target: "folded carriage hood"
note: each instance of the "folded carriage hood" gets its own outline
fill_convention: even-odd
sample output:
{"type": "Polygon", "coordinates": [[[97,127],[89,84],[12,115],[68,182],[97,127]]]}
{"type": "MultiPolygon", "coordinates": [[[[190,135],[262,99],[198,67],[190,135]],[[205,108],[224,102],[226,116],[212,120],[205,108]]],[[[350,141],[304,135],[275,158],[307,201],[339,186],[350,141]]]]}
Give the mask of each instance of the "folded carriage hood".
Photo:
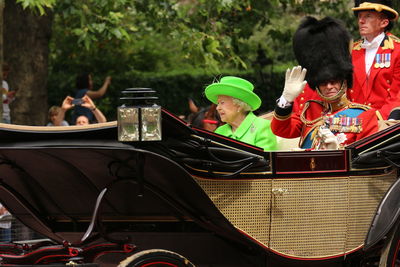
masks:
{"type": "MultiPolygon", "coordinates": [[[[101,219],[106,222],[118,222],[164,218],[177,218],[193,221],[209,231],[216,232],[239,242],[248,244],[248,240],[236,230],[220,212],[188,172],[174,161],[162,155],[131,144],[117,142],[117,126],[115,122],[87,127],[71,127],[60,130],[47,127],[31,127],[0,125],[0,202],[4,204],[12,214],[32,229],[58,242],[65,240],[62,232],[66,230],[59,225],[69,224],[71,231],[79,231],[73,227],[80,221],[89,224],[98,197],[104,189],[108,188],[100,209],[101,219]]],[[[163,118],[163,132],[167,135],[173,133],[178,139],[194,133],[191,128],[164,113],[163,118]]],[[[73,243],[77,240],[67,240],[73,243]]]]}

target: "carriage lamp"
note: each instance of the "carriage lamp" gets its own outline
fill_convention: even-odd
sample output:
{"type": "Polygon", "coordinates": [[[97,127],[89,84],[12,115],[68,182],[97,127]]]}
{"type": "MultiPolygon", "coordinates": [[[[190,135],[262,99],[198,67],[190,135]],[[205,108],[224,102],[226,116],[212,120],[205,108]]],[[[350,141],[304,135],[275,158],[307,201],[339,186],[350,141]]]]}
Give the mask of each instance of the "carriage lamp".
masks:
{"type": "Polygon", "coordinates": [[[156,91],[150,88],[128,88],[121,92],[123,96],[119,99],[124,103],[118,107],[118,140],[122,142],[145,141],[161,141],[161,107],[155,103],[159,99],[155,95],[156,91]]]}

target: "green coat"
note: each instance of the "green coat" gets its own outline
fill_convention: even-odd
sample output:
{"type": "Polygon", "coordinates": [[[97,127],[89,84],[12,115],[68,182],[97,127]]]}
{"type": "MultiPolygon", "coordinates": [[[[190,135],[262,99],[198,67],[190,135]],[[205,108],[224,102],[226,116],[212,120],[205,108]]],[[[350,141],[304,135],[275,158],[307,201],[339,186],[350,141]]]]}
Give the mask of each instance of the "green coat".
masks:
{"type": "Polygon", "coordinates": [[[216,133],[238,140],[249,144],[263,148],[265,151],[270,150],[277,150],[277,145],[276,136],[272,132],[270,126],[270,121],[262,118],[257,117],[254,113],[250,112],[249,113],[244,120],[236,130],[235,132],[232,132],[232,127],[228,124],[222,125],[215,130],[215,134],[216,133]]]}

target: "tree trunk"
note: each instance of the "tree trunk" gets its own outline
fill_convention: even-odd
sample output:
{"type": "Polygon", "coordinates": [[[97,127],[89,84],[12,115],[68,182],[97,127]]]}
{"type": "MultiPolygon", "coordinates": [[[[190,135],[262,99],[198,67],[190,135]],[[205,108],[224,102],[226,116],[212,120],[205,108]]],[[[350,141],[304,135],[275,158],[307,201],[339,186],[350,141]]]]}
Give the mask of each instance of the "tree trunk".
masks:
{"type": "Polygon", "coordinates": [[[11,104],[11,119],[13,124],[36,125],[45,125],[47,118],[47,86],[49,43],[51,35],[51,27],[53,18],[53,14],[48,9],[46,15],[41,16],[27,9],[23,10],[20,4],[16,4],[16,0],[5,0],[4,17],[4,59],[10,66],[10,73],[8,79],[10,90],[16,90],[16,95],[15,99],[11,104]]]}

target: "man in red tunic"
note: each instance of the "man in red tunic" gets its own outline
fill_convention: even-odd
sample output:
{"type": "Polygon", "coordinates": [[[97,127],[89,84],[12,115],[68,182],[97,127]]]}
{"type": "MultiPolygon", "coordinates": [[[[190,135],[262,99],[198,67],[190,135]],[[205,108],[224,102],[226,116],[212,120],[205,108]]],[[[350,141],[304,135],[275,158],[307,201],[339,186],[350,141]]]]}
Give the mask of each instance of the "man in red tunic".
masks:
{"type": "Polygon", "coordinates": [[[312,17],[307,17],[298,28],[293,39],[293,49],[300,66],[295,67],[291,70],[287,70],[284,89],[282,95],[278,101],[271,124],[271,128],[274,134],[286,138],[300,137],[300,147],[318,149],[337,149],[373,133],[378,130],[378,119],[374,110],[365,105],[350,102],[346,95],[347,88],[351,88],[353,80],[353,69],[349,47],[351,38],[348,32],[339,21],[329,17],[319,20],[312,17]],[[311,100],[306,102],[300,114],[292,112],[294,99],[300,94],[306,84],[305,77],[310,87],[314,89],[320,100],[311,100]]]}
{"type": "MultiPolygon", "coordinates": [[[[379,111],[378,116],[385,120],[390,119],[400,119],[400,39],[389,33],[389,31],[393,26],[394,21],[398,20],[398,13],[391,6],[390,1],[374,0],[362,1],[357,1],[353,10],[358,19],[359,31],[362,39],[354,43],[352,53],[352,60],[354,67],[354,72],[353,87],[347,90],[347,95],[350,101],[370,106],[379,111]]],[[[306,101],[312,99],[320,99],[313,90],[307,86],[295,101],[294,106],[294,111],[299,111],[303,108],[306,101]]]]}

